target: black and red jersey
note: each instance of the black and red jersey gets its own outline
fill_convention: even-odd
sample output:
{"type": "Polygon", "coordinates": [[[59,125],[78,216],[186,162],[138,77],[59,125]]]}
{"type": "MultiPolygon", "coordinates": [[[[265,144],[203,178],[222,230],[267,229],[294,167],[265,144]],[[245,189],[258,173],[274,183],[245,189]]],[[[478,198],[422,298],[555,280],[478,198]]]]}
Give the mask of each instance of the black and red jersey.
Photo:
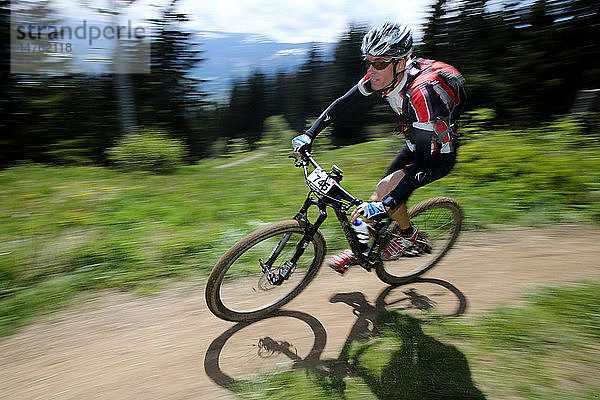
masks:
{"type": "MultiPolygon", "coordinates": [[[[464,88],[464,80],[458,71],[450,65],[437,61],[418,59],[409,63],[407,68],[396,76],[396,80],[390,87],[378,92],[385,98],[392,109],[398,116],[399,126],[406,139],[406,146],[388,169],[388,173],[401,169],[405,170],[405,176],[396,187],[384,199],[384,204],[390,208],[405,201],[413,190],[448,173],[454,164],[458,140],[454,123],[464,107],[466,96],[464,88]]],[[[351,103],[374,93],[368,73],[345,94],[336,100],[322,113],[314,124],[305,133],[313,138],[333,121],[351,103]]]]}
{"type": "MultiPolygon", "coordinates": [[[[400,74],[392,87],[380,92],[397,115],[400,128],[403,134],[412,127],[421,130],[434,132],[431,147],[431,153],[448,153],[454,151],[452,138],[456,133],[453,123],[456,116],[452,113],[460,103],[464,103],[464,95],[454,88],[438,73],[430,73],[434,70],[446,72],[450,75],[462,78],[456,69],[442,62],[422,59],[418,59],[411,62],[407,68],[400,74]]],[[[363,96],[369,96],[375,92],[371,86],[368,72],[357,84],[344,95],[331,104],[307,132],[311,137],[315,136],[330,123],[350,103],[363,96]]],[[[413,143],[407,137],[407,145],[411,151],[415,150],[413,143]]]]}
{"type": "MultiPolygon", "coordinates": [[[[452,138],[456,133],[451,116],[452,112],[459,103],[464,100],[460,91],[450,85],[438,71],[443,71],[449,76],[462,78],[456,69],[447,64],[438,61],[419,59],[412,62],[393,86],[381,93],[391,107],[399,116],[399,125],[402,132],[406,132],[411,127],[437,133],[433,136],[431,154],[438,151],[442,153],[448,153],[454,150],[452,146],[452,138]]],[[[374,93],[369,83],[369,75],[368,73],[358,82],[358,90],[365,96],[374,93]]],[[[407,146],[414,152],[414,145],[407,137],[407,146]]]]}

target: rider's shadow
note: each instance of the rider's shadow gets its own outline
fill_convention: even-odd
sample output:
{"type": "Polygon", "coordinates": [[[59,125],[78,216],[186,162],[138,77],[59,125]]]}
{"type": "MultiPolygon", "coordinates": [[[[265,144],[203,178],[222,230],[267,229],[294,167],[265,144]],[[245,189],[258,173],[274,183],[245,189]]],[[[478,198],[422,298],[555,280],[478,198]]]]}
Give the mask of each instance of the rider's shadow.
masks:
{"type": "MultiPolygon", "coordinates": [[[[425,293],[419,285],[435,285],[454,295],[456,305],[442,315],[447,316],[461,315],[466,310],[466,297],[456,288],[447,282],[434,279],[423,279],[408,286],[387,287],[378,297],[373,306],[361,292],[337,293],[330,298],[331,302],[348,304],[357,318],[337,359],[320,360],[320,355],[326,343],[326,331],[317,319],[307,314],[290,311],[281,311],[275,315],[296,318],[309,326],[315,338],[313,346],[306,358],[299,357],[290,340],[276,340],[269,337],[260,338],[258,348],[259,354],[283,354],[293,361],[294,368],[306,370],[317,385],[321,385],[326,391],[335,390],[343,399],[346,386],[343,378],[350,376],[362,378],[378,399],[437,399],[441,398],[484,399],[483,395],[473,384],[467,360],[462,353],[452,345],[442,343],[424,333],[421,325],[440,315],[431,313],[442,301],[433,299],[440,290],[425,293]],[[380,359],[375,369],[367,360],[380,359]],[[383,329],[386,333],[385,338],[379,334],[383,329]],[[393,347],[385,346],[392,341],[393,347]]],[[[205,357],[205,369],[209,377],[222,386],[235,390],[237,380],[220,371],[219,358],[226,341],[242,329],[258,321],[236,324],[212,343],[205,357]]]]}
{"type": "Polygon", "coordinates": [[[370,304],[361,292],[335,294],[330,302],[342,302],[351,306],[357,319],[337,360],[333,361],[330,368],[331,379],[337,380],[348,375],[361,377],[378,399],[424,400],[445,398],[452,399],[486,399],[473,383],[468,363],[464,355],[454,346],[437,341],[423,332],[421,325],[438,317],[462,315],[466,308],[466,299],[460,291],[447,282],[434,279],[422,279],[419,283],[434,283],[445,287],[457,296],[458,304],[454,311],[445,315],[439,315],[429,313],[437,306],[435,300],[411,287],[389,287],[380,294],[374,306],[370,304]],[[382,348],[379,332],[382,328],[386,330],[386,343],[393,342],[393,347],[386,346],[382,348]],[[388,360],[376,369],[364,360],[388,360]],[[405,314],[410,309],[417,315],[405,314]],[[393,292],[400,290],[402,297],[393,292]],[[393,309],[404,311],[402,313],[394,312],[393,309]]]}
{"type": "Polygon", "coordinates": [[[392,340],[396,343],[393,349],[381,349],[381,345],[378,341],[357,343],[350,351],[349,362],[353,375],[361,377],[378,399],[392,399],[421,400],[446,398],[451,399],[485,399],[483,395],[473,384],[468,363],[464,355],[454,346],[440,342],[424,333],[419,320],[408,315],[386,312],[380,320],[380,326],[385,326],[387,331],[386,340],[392,340]],[[385,357],[389,354],[387,360],[380,368],[373,368],[362,360],[377,357],[385,357]]]}

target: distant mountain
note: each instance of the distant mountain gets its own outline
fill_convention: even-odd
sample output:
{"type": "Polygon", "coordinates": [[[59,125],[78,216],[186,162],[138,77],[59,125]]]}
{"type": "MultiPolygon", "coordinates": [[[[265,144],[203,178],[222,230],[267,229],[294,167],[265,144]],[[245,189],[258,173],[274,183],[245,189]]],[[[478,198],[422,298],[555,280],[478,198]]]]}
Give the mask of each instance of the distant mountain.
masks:
{"type": "MultiPolygon", "coordinates": [[[[311,49],[317,43],[313,42],[301,43],[283,43],[273,41],[261,35],[237,33],[228,33],[205,31],[195,31],[193,35],[193,40],[200,44],[199,49],[203,52],[200,56],[206,60],[201,62],[192,73],[192,77],[208,80],[203,86],[204,91],[219,98],[227,98],[231,83],[238,79],[245,78],[257,70],[266,74],[274,74],[280,71],[292,72],[305,62],[311,49]]],[[[321,44],[325,54],[330,52],[333,45],[329,43],[321,44]]]]}
{"type": "MultiPolygon", "coordinates": [[[[227,33],[185,29],[192,34],[191,41],[199,45],[200,57],[204,59],[190,74],[195,78],[206,80],[202,88],[207,94],[217,98],[227,98],[232,81],[245,78],[255,71],[260,71],[266,74],[274,74],[279,71],[292,72],[305,62],[310,51],[317,42],[295,43],[283,43],[274,41],[264,36],[248,33],[227,33]]],[[[95,26],[100,28],[111,25],[111,21],[95,20],[82,20],[61,15],[54,24],[60,27],[69,27],[65,41],[72,45],[67,54],[60,54],[71,61],[69,67],[58,65],[58,73],[67,70],[92,73],[104,73],[110,71],[115,41],[102,38],[93,40],[88,34],[87,27],[95,26]],[[81,29],[82,37],[77,37],[77,29],[81,29]]],[[[333,47],[333,44],[325,43],[320,46],[327,55],[333,47]]],[[[47,28],[46,34],[51,31],[47,28]]],[[[25,33],[27,28],[22,28],[25,33]]]]}

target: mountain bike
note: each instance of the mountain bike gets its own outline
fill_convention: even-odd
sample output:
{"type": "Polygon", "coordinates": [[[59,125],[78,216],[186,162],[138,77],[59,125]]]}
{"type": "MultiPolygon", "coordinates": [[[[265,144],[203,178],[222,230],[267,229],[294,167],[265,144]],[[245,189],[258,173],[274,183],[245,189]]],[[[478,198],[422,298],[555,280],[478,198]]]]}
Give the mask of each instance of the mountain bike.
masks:
{"type": "Polygon", "coordinates": [[[382,261],[378,252],[399,234],[399,228],[392,219],[373,222],[368,225],[370,239],[367,244],[360,241],[348,217],[350,208],[361,204],[362,200],[352,195],[341,186],[343,171],[334,164],[328,173],[315,160],[310,153],[305,152],[300,159],[294,157],[294,166],[304,168],[305,182],[310,190],[301,208],[292,220],[272,223],[249,234],[232,246],[219,260],[213,268],[206,285],[205,296],[208,307],[217,317],[230,321],[244,321],[262,318],[277,310],[297,296],[315,277],[323,262],[326,252],[326,241],[319,228],[327,218],[329,207],[335,213],[350,247],[359,264],[368,271],[374,270],[379,278],[385,283],[396,285],[413,281],[436,265],[454,244],[460,232],[463,216],[461,208],[456,200],[446,197],[436,197],[421,202],[408,209],[409,216],[419,231],[416,241],[399,259],[392,261],[382,261]]]}

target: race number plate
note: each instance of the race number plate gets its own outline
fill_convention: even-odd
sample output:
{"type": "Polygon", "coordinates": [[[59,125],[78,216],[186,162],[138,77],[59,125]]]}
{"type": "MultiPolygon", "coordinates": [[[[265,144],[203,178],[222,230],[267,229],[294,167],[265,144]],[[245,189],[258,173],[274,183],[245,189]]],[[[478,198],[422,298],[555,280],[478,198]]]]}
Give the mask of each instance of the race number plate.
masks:
{"type": "Polygon", "coordinates": [[[328,175],[323,169],[316,169],[307,177],[307,182],[311,188],[316,188],[323,193],[327,193],[335,186],[336,182],[330,177],[328,175]]]}

